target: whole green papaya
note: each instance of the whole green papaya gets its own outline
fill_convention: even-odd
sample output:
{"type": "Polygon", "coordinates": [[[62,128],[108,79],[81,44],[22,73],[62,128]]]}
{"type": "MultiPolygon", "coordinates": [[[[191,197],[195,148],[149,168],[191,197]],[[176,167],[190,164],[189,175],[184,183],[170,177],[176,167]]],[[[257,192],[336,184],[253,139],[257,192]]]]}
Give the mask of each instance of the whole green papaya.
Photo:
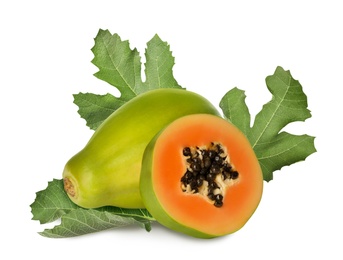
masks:
{"type": "Polygon", "coordinates": [[[195,93],[181,89],[159,89],[149,91],[134,98],[112,113],[96,130],[84,148],[70,159],[66,164],[63,172],[64,188],[72,201],[78,205],[87,208],[95,208],[103,206],[114,206],[128,208],[144,208],[139,189],[139,182],[142,158],[145,148],[152,138],[163,128],[176,119],[184,115],[202,113],[219,115],[217,109],[205,98],[195,93]]]}

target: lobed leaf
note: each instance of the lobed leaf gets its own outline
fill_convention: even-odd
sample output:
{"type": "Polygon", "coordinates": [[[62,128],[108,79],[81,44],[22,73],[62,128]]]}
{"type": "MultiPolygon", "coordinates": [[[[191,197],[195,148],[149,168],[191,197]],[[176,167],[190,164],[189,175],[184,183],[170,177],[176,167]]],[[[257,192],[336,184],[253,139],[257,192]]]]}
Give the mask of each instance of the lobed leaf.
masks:
{"type": "Polygon", "coordinates": [[[307,107],[307,97],[303,91],[301,84],[291,76],[290,72],[277,67],[274,74],[266,78],[266,83],[268,88],[272,95],[272,99],[264,105],[260,112],[256,115],[253,126],[250,128],[250,114],[246,105],[244,92],[242,90],[234,89],[226,93],[220,102],[220,106],[227,118],[239,128],[241,129],[248,138],[258,158],[263,172],[264,180],[268,181],[272,180],[274,171],[279,170],[283,167],[303,160],[316,151],[314,144],[314,137],[306,135],[302,135],[298,136],[280,131],[291,122],[304,121],[312,116],[307,107]]]}
{"type": "Polygon", "coordinates": [[[86,125],[94,130],[111,114],[122,105],[136,96],[147,91],[160,88],[181,88],[175,79],[173,75],[174,58],[171,53],[168,43],[162,41],[157,34],[147,43],[147,47],[145,53],[146,58],[145,71],[146,81],[142,83],[141,70],[141,58],[138,51],[130,48],[128,41],[122,41],[118,34],[112,34],[107,30],[100,30],[95,38],[95,43],[92,49],[94,56],[92,63],[98,67],[99,71],[93,74],[98,78],[117,88],[122,95],[118,98],[110,94],[98,95],[89,93],[81,94],[74,94],[74,102],[79,108],[78,112],[82,118],[86,120],[86,125]]]}

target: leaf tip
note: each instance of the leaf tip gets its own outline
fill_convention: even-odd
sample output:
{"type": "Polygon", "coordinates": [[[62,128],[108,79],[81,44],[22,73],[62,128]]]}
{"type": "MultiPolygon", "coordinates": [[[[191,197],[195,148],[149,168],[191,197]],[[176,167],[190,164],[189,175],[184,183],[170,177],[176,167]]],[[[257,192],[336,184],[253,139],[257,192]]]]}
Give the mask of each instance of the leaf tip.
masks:
{"type": "Polygon", "coordinates": [[[162,41],[162,40],[157,33],[155,33],[152,39],[159,40],[157,41],[162,41]]]}

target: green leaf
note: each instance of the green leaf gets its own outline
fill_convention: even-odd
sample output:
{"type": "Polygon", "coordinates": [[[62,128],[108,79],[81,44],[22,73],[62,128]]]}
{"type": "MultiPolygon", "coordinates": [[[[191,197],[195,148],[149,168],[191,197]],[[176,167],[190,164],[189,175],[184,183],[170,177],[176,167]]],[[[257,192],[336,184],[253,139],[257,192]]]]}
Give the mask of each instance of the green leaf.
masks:
{"type": "Polygon", "coordinates": [[[106,206],[104,207],[98,208],[97,210],[101,211],[105,211],[110,212],[113,214],[114,214],[126,217],[131,217],[137,220],[145,222],[148,221],[155,221],[155,220],[149,212],[145,209],[140,209],[126,208],[122,208],[110,206],[106,206]]]}
{"type": "Polygon", "coordinates": [[[269,181],[273,179],[273,172],[280,169],[284,166],[290,165],[299,161],[305,160],[307,157],[316,151],[314,144],[314,137],[307,135],[294,135],[284,132],[282,132],[276,136],[268,143],[259,143],[255,145],[254,149],[256,153],[263,171],[265,181],[269,181]]]}
{"type": "Polygon", "coordinates": [[[174,65],[174,58],[171,53],[169,45],[161,40],[157,34],[147,43],[147,47],[145,55],[146,57],[145,69],[146,81],[144,85],[145,90],[149,90],[159,88],[181,88],[173,76],[172,69],[174,65]]]}
{"type": "Polygon", "coordinates": [[[94,57],[92,63],[98,67],[99,71],[93,74],[98,78],[117,88],[121,94],[119,99],[110,94],[104,95],[88,94],[74,94],[74,102],[79,108],[78,112],[82,118],[86,120],[87,126],[94,130],[112,113],[121,106],[136,96],[150,90],[161,88],[182,88],[178,84],[173,75],[174,58],[171,53],[168,43],[163,41],[156,35],[148,42],[145,54],[146,58],[145,69],[146,82],[142,82],[141,71],[141,58],[138,51],[130,48],[128,41],[122,41],[118,34],[112,34],[107,30],[100,30],[95,38],[95,44],[92,50],[94,57]]]}
{"type": "Polygon", "coordinates": [[[304,121],[312,116],[307,107],[307,98],[299,82],[292,77],[289,71],[285,71],[282,67],[277,67],[274,74],[266,78],[266,83],[268,88],[272,95],[272,100],[265,104],[260,112],[256,115],[254,123],[250,128],[250,115],[245,102],[245,96],[243,90],[234,89],[228,92],[220,102],[220,106],[227,118],[241,129],[248,138],[253,148],[260,163],[264,176],[264,180],[269,181],[273,179],[273,172],[279,170],[283,167],[306,159],[308,156],[316,151],[314,144],[314,137],[307,135],[294,135],[281,131],[285,126],[292,122],[304,121]]]}
{"type": "Polygon", "coordinates": [[[142,92],[141,69],[141,65],[139,53],[136,49],[131,50],[128,41],[122,41],[118,34],[113,35],[107,30],[100,30],[95,38],[95,44],[91,51],[94,53],[94,58],[91,62],[99,68],[98,72],[93,75],[116,87],[120,91],[122,100],[127,101],[131,99],[142,92]]]}
{"type": "Polygon", "coordinates": [[[219,105],[223,112],[225,118],[235,125],[247,136],[250,130],[250,114],[247,106],[245,102],[246,95],[243,91],[237,88],[233,88],[225,94],[221,100],[219,105]]]}
{"type": "Polygon", "coordinates": [[[116,207],[108,206],[95,209],[87,209],[79,207],[70,200],[64,190],[62,180],[54,179],[53,181],[49,182],[47,188],[44,190],[37,192],[35,201],[30,205],[33,216],[32,220],[38,220],[42,224],[49,223],[61,218],[61,224],[56,226],[51,229],[46,229],[38,234],[48,237],[68,237],[77,236],[109,229],[121,227],[134,224],[144,228],[149,232],[151,229],[151,222],[155,220],[146,209],[127,209],[116,207]]]}
{"type": "Polygon", "coordinates": [[[289,71],[285,71],[281,67],[277,67],[274,74],[266,78],[266,83],[269,90],[273,96],[272,100],[263,106],[262,110],[257,114],[253,126],[249,135],[249,139],[254,147],[259,144],[267,142],[278,134],[283,127],[292,122],[299,121],[305,121],[306,119],[311,117],[311,113],[307,108],[307,98],[302,89],[302,87],[299,82],[293,79],[289,71]]]}
{"type": "Polygon", "coordinates": [[[42,232],[39,232],[40,235],[51,238],[60,238],[73,237],[101,231],[109,229],[113,229],[135,224],[140,226],[144,228],[149,232],[151,228],[150,221],[139,221],[132,217],[127,217],[118,215],[110,211],[79,208],[66,214],[61,217],[61,224],[56,226],[51,229],[46,229],[42,232]]]}
{"type": "Polygon", "coordinates": [[[37,192],[35,201],[30,205],[33,216],[32,220],[39,220],[41,224],[49,223],[58,219],[63,215],[78,208],[68,197],[65,192],[63,186],[63,181],[55,179],[53,181],[49,182],[47,188],[44,190],[37,192]]]}
{"type": "Polygon", "coordinates": [[[82,118],[86,119],[86,123],[89,128],[93,130],[97,129],[98,126],[110,115],[117,109],[125,103],[121,98],[118,98],[110,94],[102,95],[98,95],[90,93],[80,93],[78,94],[74,94],[74,102],[79,108],[78,112],[82,118]]]}

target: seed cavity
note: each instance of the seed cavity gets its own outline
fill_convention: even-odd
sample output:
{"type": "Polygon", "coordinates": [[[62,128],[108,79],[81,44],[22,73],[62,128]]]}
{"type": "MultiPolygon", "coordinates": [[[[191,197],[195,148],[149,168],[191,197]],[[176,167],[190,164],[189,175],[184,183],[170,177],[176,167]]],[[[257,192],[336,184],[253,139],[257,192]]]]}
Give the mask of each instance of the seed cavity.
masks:
{"type": "Polygon", "coordinates": [[[239,173],[230,162],[226,149],[218,142],[211,142],[210,144],[202,147],[197,146],[193,147],[184,147],[182,153],[185,159],[186,169],[185,173],[181,178],[181,187],[182,191],[191,194],[196,194],[202,196],[216,207],[223,207],[223,200],[225,196],[226,189],[230,186],[236,183],[239,179],[239,173]]]}

